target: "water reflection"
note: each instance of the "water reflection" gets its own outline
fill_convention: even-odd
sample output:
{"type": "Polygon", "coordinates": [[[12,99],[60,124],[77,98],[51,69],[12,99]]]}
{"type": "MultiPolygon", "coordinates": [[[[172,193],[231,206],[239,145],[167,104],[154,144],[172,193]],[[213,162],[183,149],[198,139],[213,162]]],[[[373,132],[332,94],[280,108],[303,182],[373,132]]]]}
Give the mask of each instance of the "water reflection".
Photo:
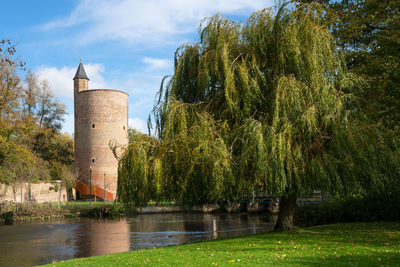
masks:
{"type": "Polygon", "coordinates": [[[0,226],[0,266],[30,266],[79,257],[86,257],[146,248],[174,245],[199,241],[272,231],[275,218],[254,214],[212,214],[190,213],[170,213],[168,214],[145,214],[126,219],[113,220],[77,219],[60,222],[5,225],[0,226]]]}
{"type": "Polygon", "coordinates": [[[128,219],[128,223],[130,226],[130,250],[134,250],[139,248],[147,248],[186,243],[230,237],[259,233],[273,230],[274,222],[267,216],[247,214],[206,214],[196,213],[190,214],[178,213],[176,214],[161,214],[141,215],[137,217],[128,219]]]}
{"type": "Polygon", "coordinates": [[[130,247],[130,228],[125,219],[115,220],[94,220],[86,219],[76,228],[73,234],[75,238],[76,253],[74,253],[74,258],[80,257],[95,256],[113,253],[128,251],[130,247]]]}

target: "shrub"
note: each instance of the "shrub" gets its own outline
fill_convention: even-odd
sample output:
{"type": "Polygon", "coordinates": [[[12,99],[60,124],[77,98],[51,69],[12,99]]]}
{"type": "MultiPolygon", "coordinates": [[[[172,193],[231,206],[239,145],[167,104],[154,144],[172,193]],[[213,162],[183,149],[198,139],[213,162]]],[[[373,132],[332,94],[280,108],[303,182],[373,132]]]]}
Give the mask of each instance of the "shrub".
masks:
{"type": "Polygon", "coordinates": [[[398,208],[400,205],[400,194],[393,193],[391,194],[386,194],[372,195],[359,198],[354,197],[345,199],[335,199],[327,201],[321,204],[311,204],[298,207],[295,212],[295,224],[301,226],[308,226],[341,222],[361,222],[384,221],[400,221],[400,209],[398,208]]]}

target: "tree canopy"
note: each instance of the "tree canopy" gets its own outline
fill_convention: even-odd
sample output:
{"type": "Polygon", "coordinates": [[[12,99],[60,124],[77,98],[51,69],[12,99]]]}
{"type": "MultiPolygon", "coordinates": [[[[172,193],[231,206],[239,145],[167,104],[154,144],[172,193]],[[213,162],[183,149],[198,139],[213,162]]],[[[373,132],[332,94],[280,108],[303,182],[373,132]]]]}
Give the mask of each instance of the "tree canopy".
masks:
{"type": "MultiPolygon", "coordinates": [[[[327,11],[324,16],[325,22],[329,27],[342,50],[345,58],[348,70],[362,77],[366,82],[366,89],[356,94],[363,102],[360,107],[372,122],[380,124],[398,133],[400,129],[400,56],[400,2],[396,0],[316,0],[327,7],[327,11]]],[[[311,2],[308,0],[295,0],[299,2],[311,2]]]]}
{"type": "Polygon", "coordinates": [[[24,80],[20,77],[25,71],[25,63],[17,59],[15,46],[10,40],[2,39],[0,43],[0,181],[13,187],[18,183],[29,182],[41,180],[60,179],[70,175],[73,158],[73,142],[70,136],[60,133],[66,107],[62,104],[51,94],[49,86],[46,81],[39,82],[38,76],[29,69],[24,80]]]}
{"type": "Polygon", "coordinates": [[[389,179],[398,179],[399,169],[395,145],[387,141],[382,130],[365,121],[355,94],[365,87],[364,81],[347,70],[344,58],[324,20],[325,11],[320,4],[313,3],[306,6],[282,6],[275,14],[270,8],[253,13],[244,26],[218,15],[204,20],[200,29],[198,42],[185,44],[178,48],[175,55],[175,73],[163,80],[154,109],[154,122],[156,137],[149,137],[136,132],[132,133],[129,146],[120,161],[118,195],[120,200],[130,205],[144,205],[149,199],[172,198],[189,205],[217,202],[229,202],[249,198],[251,190],[269,193],[281,197],[281,227],[291,229],[293,212],[285,212],[286,203],[296,201],[296,196],[319,190],[336,194],[362,193],[368,190],[385,190],[389,179]]]}

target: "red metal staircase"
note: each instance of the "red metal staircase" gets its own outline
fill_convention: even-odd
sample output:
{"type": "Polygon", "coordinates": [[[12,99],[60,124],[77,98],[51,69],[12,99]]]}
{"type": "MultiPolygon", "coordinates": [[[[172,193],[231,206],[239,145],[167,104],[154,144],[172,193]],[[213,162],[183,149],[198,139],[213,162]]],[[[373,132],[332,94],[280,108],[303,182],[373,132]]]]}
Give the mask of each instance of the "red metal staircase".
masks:
{"type": "Polygon", "coordinates": [[[91,185],[91,193],[90,190],[90,186],[78,180],[76,185],[75,188],[80,194],[89,195],[94,195],[102,199],[106,198],[104,199],[108,201],[113,201],[114,199],[114,194],[106,190],[106,191],[102,188],[98,186],[94,185],[91,185]]]}

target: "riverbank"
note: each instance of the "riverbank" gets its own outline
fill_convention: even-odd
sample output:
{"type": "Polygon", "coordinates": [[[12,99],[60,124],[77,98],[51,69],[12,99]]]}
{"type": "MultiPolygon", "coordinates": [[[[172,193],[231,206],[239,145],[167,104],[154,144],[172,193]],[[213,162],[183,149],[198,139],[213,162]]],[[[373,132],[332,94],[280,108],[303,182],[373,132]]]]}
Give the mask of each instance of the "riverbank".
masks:
{"type": "Polygon", "coordinates": [[[378,222],[380,223],[346,223],[300,228],[293,232],[282,232],[253,235],[243,237],[182,245],[160,248],[135,251],[88,258],[83,258],[50,264],[46,266],[142,266],[146,264],[153,266],[221,266],[235,264],[254,266],[389,266],[400,265],[400,223],[378,222]]]}
{"type": "Polygon", "coordinates": [[[111,202],[110,203],[98,202],[92,202],[91,204],[88,202],[77,201],[75,202],[71,202],[55,203],[57,202],[36,204],[26,203],[11,203],[13,202],[0,203],[0,223],[25,222],[31,222],[55,220],[77,217],[107,217],[124,216],[124,210],[120,204],[111,202]]]}
{"type": "Polygon", "coordinates": [[[236,213],[243,212],[276,214],[278,209],[277,203],[259,204],[261,203],[234,203],[227,205],[221,206],[217,204],[206,204],[189,208],[182,207],[174,202],[149,203],[148,206],[135,209],[127,212],[119,202],[92,202],[91,204],[87,201],[71,201],[58,203],[57,202],[33,204],[34,203],[22,203],[6,202],[0,203],[0,223],[21,222],[29,222],[42,221],[57,220],[74,217],[112,217],[136,214],[150,214],[186,212],[213,213],[222,213],[220,212],[236,213]]]}

